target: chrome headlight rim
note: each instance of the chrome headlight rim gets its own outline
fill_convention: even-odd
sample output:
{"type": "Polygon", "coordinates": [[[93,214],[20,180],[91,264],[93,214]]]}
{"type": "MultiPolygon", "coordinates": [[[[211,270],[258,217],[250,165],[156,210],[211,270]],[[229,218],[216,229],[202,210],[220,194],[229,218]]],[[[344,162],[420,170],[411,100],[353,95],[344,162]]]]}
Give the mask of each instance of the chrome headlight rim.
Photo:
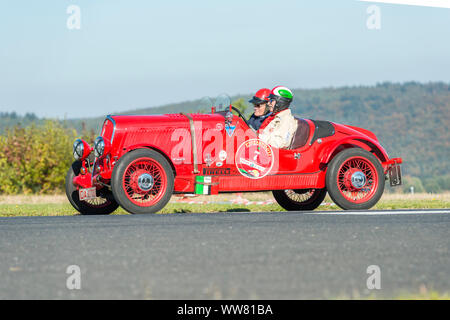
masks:
{"type": "Polygon", "coordinates": [[[81,160],[84,154],[84,144],[82,140],[80,139],[76,139],[73,145],[73,155],[75,159],[76,160],[81,160]]]}
{"type": "Polygon", "coordinates": [[[99,158],[99,157],[103,156],[105,149],[105,142],[103,138],[103,137],[100,136],[96,138],[94,142],[94,153],[95,157],[99,158]]]}

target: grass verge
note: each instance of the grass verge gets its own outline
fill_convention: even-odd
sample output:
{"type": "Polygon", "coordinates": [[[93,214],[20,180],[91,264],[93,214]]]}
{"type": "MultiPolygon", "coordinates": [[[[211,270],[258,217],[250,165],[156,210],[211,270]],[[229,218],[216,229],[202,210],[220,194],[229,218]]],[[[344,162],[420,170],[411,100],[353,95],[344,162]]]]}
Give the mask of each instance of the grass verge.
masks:
{"type": "MultiPolygon", "coordinates": [[[[209,201],[213,203],[195,203],[193,204],[176,202],[177,198],[174,196],[170,203],[160,212],[161,214],[180,213],[199,213],[203,212],[207,213],[218,212],[250,212],[273,211],[285,211],[277,203],[261,205],[255,204],[246,205],[242,204],[228,204],[226,203],[237,199],[237,197],[242,197],[251,201],[261,201],[273,199],[270,193],[249,193],[241,195],[230,194],[214,196],[203,196],[192,198],[197,202],[209,201]]],[[[56,216],[75,215],[79,213],[69,204],[64,195],[42,196],[30,196],[21,195],[19,196],[0,196],[0,217],[23,216],[56,216]]],[[[412,209],[450,208],[450,194],[433,195],[424,194],[410,195],[385,194],[373,209],[377,210],[412,209]]],[[[340,210],[337,206],[332,203],[331,199],[327,196],[323,204],[316,210],[340,210]]],[[[113,214],[129,214],[124,210],[120,208],[113,214]]]]}
{"type": "Polygon", "coordinates": [[[422,285],[417,292],[409,292],[406,290],[400,291],[392,296],[385,296],[381,294],[377,293],[365,294],[361,294],[357,292],[353,292],[350,296],[343,294],[332,300],[450,300],[450,292],[440,292],[433,290],[427,289],[425,285],[422,285]]]}

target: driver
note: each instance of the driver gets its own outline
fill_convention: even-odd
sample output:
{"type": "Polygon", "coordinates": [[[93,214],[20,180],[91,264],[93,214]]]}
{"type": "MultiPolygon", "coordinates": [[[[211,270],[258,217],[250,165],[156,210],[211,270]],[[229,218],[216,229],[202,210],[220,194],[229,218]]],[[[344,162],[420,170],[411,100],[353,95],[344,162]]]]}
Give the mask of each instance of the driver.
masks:
{"type": "Polygon", "coordinates": [[[268,106],[269,96],[271,90],[267,88],[262,89],[258,90],[251,100],[248,101],[254,105],[254,112],[251,116],[248,121],[248,125],[255,130],[258,131],[261,125],[266,118],[271,114],[270,110],[268,106]]]}
{"type": "Polygon", "coordinates": [[[284,86],[277,86],[271,90],[269,97],[268,105],[272,114],[264,122],[260,129],[259,139],[277,148],[288,148],[297,129],[297,122],[291,113],[289,107],[293,99],[293,92],[284,86]]]}

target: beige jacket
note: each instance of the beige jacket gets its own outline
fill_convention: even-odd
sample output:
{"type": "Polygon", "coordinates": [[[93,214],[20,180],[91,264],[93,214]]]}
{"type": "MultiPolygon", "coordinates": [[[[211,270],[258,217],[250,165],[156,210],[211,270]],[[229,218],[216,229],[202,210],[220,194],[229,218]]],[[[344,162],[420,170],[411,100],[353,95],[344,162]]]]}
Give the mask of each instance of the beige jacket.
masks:
{"type": "Polygon", "coordinates": [[[259,136],[260,139],[274,147],[279,148],[288,148],[291,144],[292,139],[296,131],[297,127],[297,122],[291,113],[291,109],[286,109],[276,114],[274,118],[262,131],[259,136]]]}

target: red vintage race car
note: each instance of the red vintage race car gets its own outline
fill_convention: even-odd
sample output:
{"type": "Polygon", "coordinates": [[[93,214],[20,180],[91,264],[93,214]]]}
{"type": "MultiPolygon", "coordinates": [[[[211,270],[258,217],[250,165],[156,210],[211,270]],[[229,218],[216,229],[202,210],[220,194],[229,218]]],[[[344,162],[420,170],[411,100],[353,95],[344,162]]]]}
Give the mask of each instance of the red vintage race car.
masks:
{"type": "Polygon", "coordinates": [[[212,194],[238,192],[272,191],[275,199],[285,210],[313,210],[321,204],[327,192],[335,203],[342,208],[355,210],[368,209],[375,205],[382,195],[385,185],[385,180],[390,179],[391,186],[401,185],[401,158],[390,158],[373,133],[361,128],[324,121],[297,118],[297,130],[288,149],[277,149],[258,139],[258,133],[249,127],[243,115],[229,103],[229,98],[222,96],[212,106],[210,114],[188,113],[137,116],[133,115],[107,116],[99,136],[91,147],[87,142],[79,139],[74,142],[73,151],[75,159],[66,176],[66,193],[71,204],[82,214],[110,214],[120,205],[130,213],[154,213],[162,209],[168,202],[173,194],[212,194]]]}

